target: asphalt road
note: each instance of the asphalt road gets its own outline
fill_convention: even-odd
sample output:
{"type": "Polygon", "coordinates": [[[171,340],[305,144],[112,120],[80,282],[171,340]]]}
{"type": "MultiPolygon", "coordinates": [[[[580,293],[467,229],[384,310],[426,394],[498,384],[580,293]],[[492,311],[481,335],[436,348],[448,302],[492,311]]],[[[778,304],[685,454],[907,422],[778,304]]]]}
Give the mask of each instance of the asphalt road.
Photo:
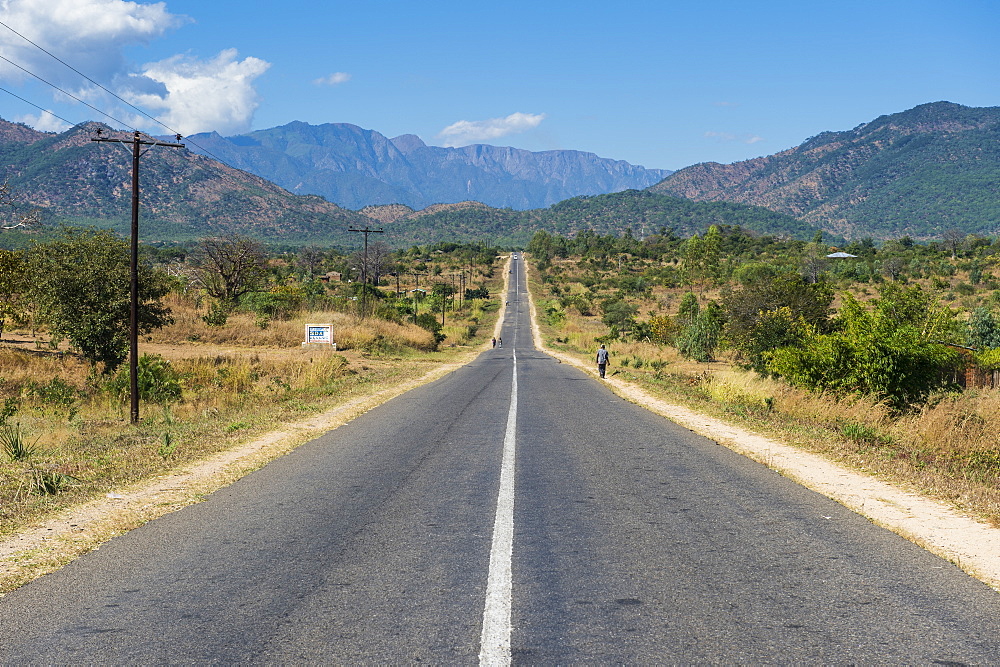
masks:
{"type": "Polygon", "coordinates": [[[700,436],[618,398],[595,379],[532,349],[520,261],[514,271],[502,345],[432,385],[416,389],[336,429],[192,507],[163,517],[0,599],[0,664],[323,663],[472,663],[481,660],[484,617],[498,562],[510,565],[499,596],[500,647],[483,660],[509,653],[514,663],[777,663],[984,664],[1000,662],[1000,596],[958,569],[836,504],[700,436]],[[512,538],[505,551],[493,530],[510,506],[512,538]],[[505,500],[501,480],[506,448],[513,495],[505,500]]]}

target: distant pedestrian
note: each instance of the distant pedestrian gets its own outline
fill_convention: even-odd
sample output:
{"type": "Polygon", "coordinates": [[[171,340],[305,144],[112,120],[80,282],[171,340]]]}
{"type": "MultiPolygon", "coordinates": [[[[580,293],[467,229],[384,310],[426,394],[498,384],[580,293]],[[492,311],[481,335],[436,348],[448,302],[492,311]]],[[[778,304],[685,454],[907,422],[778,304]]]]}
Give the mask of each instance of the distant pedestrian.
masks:
{"type": "Polygon", "coordinates": [[[609,354],[606,349],[605,344],[601,344],[597,352],[596,360],[599,374],[602,379],[604,379],[609,358],[609,354]]]}
{"type": "Polygon", "coordinates": [[[497,341],[496,337],[493,337],[492,340],[492,346],[494,349],[497,345],[497,341]]]}
{"type": "Polygon", "coordinates": [[[498,337],[497,340],[499,346],[502,347],[502,337],[498,337]]]}

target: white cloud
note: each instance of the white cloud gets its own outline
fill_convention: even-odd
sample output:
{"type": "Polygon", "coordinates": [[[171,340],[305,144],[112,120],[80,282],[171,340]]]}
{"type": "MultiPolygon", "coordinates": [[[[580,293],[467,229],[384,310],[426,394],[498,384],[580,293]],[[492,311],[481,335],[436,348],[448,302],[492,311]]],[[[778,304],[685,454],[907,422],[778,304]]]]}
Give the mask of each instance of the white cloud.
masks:
{"type": "Polygon", "coordinates": [[[16,117],[15,122],[22,123],[42,132],[53,132],[60,133],[70,128],[71,126],[55,116],[51,111],[47,110],[39,113],[37,116],[28,115],[16,117]]]}
{"type": "Polygon", "coordinates": [[[528,114],[517,112],[502,118],[496,118],[478,121],[471,121],[461,120],[445,128],[438,133],[438,138],[444,139],[444,145],[448,147],[455,147],[497,139],[511,134],[523,132],[537,127],[545,118],[547,114],[528,114]]]}
{"type": "MultiPolygon", "coordinates": [[[[135,44],[144,44],[189,21],[186,17],[169,14],[163,2],[145,5],[118,0],[0,0],[4,23],[28,39],[105,85],[127,68],[122,49],[135,44]]],[[[0,27],[0,44],[5,56],[41,77],[70,90],[79,91],[92,86],[72,71],[9,30],[0,27]]],[[[5,62],[0,62],[0,79],[19,82],[28,76],[5,62]]]]}
{"type": "Polygon", "coordinates": [[[706,138],[714,138],[718,139],[722,141],[734,141],[737,139],[736,135],[729,133],[722,132],[706,131],[703,136],[706,138]]]}
{"type": "Polygon", "coordinates": [[[345,83],[352,78],[351,74],[342,72],[335,72],[327,76],[315,79],[313,83],[317,85],[328,85],[333,86],[345,83]]]}
{"type": "Polygon", "coordinates": [[[167,125],[183,134],[214,130],[224,134],[240,133],[248,130],[260,99],[252,83],[269,68],[270,64],[258,58],[248,57],[239,61],[236,49],[226,49],[212,60],[203,61],[183,56],[177,56],[144,66],[143,74],[146,79],[162,84],[165,92],[133,92],[131,102],[150,111],[167,125]]]}
{"type": "Polygon", "coordinates": [[[734,142],[736,141],[747,144],[754,144],[765,140],[758,135],[737,135],[732,133],[724,132],[707,131],[702,135],[706,138],[716,139],[722,142],[734,142]]]}
{"type": "MultiPolygon", "coordinates": [[[[192,20],[187,17],[168,13],[165,2],[146,4],[124,0],[0,0],[0,9],[4,23],[107,88],[183,134],[212,130],[230,134],[248,130],[259,101],[253,82],[269,68],[269,63],[251,56],[238,61],[235,49],[225,49],[212,59],[203,60],[190,56],[178,56],[143,65],[127,62],[123,50],[137,44],[145,44],[192,20]]],[[[147,131],[164,134],[164,128],[141,115],[8,30],[0,27],[0,52],[27,69],[115,117],[147,131]]],[[[0,60],[0,81],[19,83],[32,78],[0,60]]],[[[90,119],[116,124],[92,109],[82,107],[69,118],[90,119]]],[[[46,113],[33,118],[35,127],[53,123],[46,113]]],[[[69,102],[65,95],[50,89],[53,100],[61,105],[69,102]]]]}

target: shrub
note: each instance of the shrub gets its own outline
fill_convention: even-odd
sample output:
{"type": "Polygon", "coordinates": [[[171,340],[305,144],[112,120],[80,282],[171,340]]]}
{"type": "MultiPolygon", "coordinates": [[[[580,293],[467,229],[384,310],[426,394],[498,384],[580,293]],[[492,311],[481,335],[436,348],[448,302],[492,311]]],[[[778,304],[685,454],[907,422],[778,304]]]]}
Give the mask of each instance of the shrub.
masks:
{"type": "MultiPolygon", "coordinates": [[[[140,400],[163,404],[179,401],[182,395],[180,376],[174,369],[169,362],[158,355],[143,354],[138,361],[138,373],[137,380],[140,400]]],[[[122,400],[127,399],[129,395],[130,373],[128,367],[119,370],[115,377],[107,383],[106,388],[108,392],[122,400]]]]}
{"type": "Polygon", "coordinates": [[[29,460],[35,456],[36,452],[35,446],[26,442],[25,438],[25,434],[20,424],[7,424],[0,427],[0,444],[3,448],[4,453],[8,460],[12,462],[29,460]]]}
{"type": "Polygon", "coordinates": [[[207,314],[201,318],[209,327],[222,327],[226,325],[229,315],[228,309],[222,304],[217,302],[212,304],[207,314]]]}
{"type": "Polygon", "coordinates": [[[434,336],[434,349],[436,350],[438,345],[446,338],[445,334],[441,333],[442,326],[434,313],[421,313],[416,318],[416,324],[422,328],[431,332],[434,336]]]}
{"type": "Polygon", "coordinates": [[[837,318],[839,329],[832,334],[815,334],[807,337],[800,346],[781,348],[770,353],[766,369],[796,385],[811,389],[827,389],[843,392],[855,392],[886,400],[897,410],[923,399],[933,390],[947,384],[949,375],[962,364],[960,354],[938,342],[939,338],[953,335],[954,313],[939,307],[917,287],[905,289],[890,284],[886,286],[870,312],[848,294],[837,318]]]}
{"type": "Polygon", "coordinates": [[[722,327],[722,317],[721,310],[714,302],[710,302],[706,308],[698,312],[691,324],[683,327],[677,335],[676,340],[677,349],[685,357],[701,362],[708,362],[714,360],[714,353],[719,343],[719,338],[722,327]]]}

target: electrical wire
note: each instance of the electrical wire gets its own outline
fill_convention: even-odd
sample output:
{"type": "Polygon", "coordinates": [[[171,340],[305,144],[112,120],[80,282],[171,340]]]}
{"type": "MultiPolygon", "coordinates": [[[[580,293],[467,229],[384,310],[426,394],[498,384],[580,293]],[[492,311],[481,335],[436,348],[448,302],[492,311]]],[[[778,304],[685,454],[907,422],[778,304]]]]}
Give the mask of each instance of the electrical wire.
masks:
{"type": "MultiPolygon", "coordinates": [[[[123,98],[46,49],[20,33],[0,20],[0,25],[102,90],[175,135],[180,139],[182,134],[123,98]]],[[[138,132],[139,130],[71,94],[4,56],[0,55],[0,58],[49,86],[121,125],[138,132]]],[[[189,138],[184,140],[198,148],[206,154],[220,162],[225,164],[226,162],[205,148],[189,138]]],[[[4,91],[37,108],[41,108],[6,90],[4,91]]],[[[60,118],[71,125],[75,124],[60,118]]]]}
{"type": "Polygon", "coordinates": [[[168,126],[158,119],[150,115],[140,108],[132,104],[90,77],[46,49],[12,28],[4,22],[0,21],[0,26],[4,27],[36,48],[93,84],[149,119],[155,122],[175,135],[181,134],[168,126]]]}
{"type": "Polygon", "coordinates": [[[76,125],[73,122],[61,117],[50,110],[44,108],[0,86],[0,91],[4,92],[29,105],[62,121],[71,126],[76,125]]]}
{"type": "Polygon", "coordinates": [[[0,54],[0,59],[10,64],[42,82],[57,90],[65,95],[116,122],[135,131],[139,131],[137,129],[107,113],[59,87],[4,56],[0,54]]]}

